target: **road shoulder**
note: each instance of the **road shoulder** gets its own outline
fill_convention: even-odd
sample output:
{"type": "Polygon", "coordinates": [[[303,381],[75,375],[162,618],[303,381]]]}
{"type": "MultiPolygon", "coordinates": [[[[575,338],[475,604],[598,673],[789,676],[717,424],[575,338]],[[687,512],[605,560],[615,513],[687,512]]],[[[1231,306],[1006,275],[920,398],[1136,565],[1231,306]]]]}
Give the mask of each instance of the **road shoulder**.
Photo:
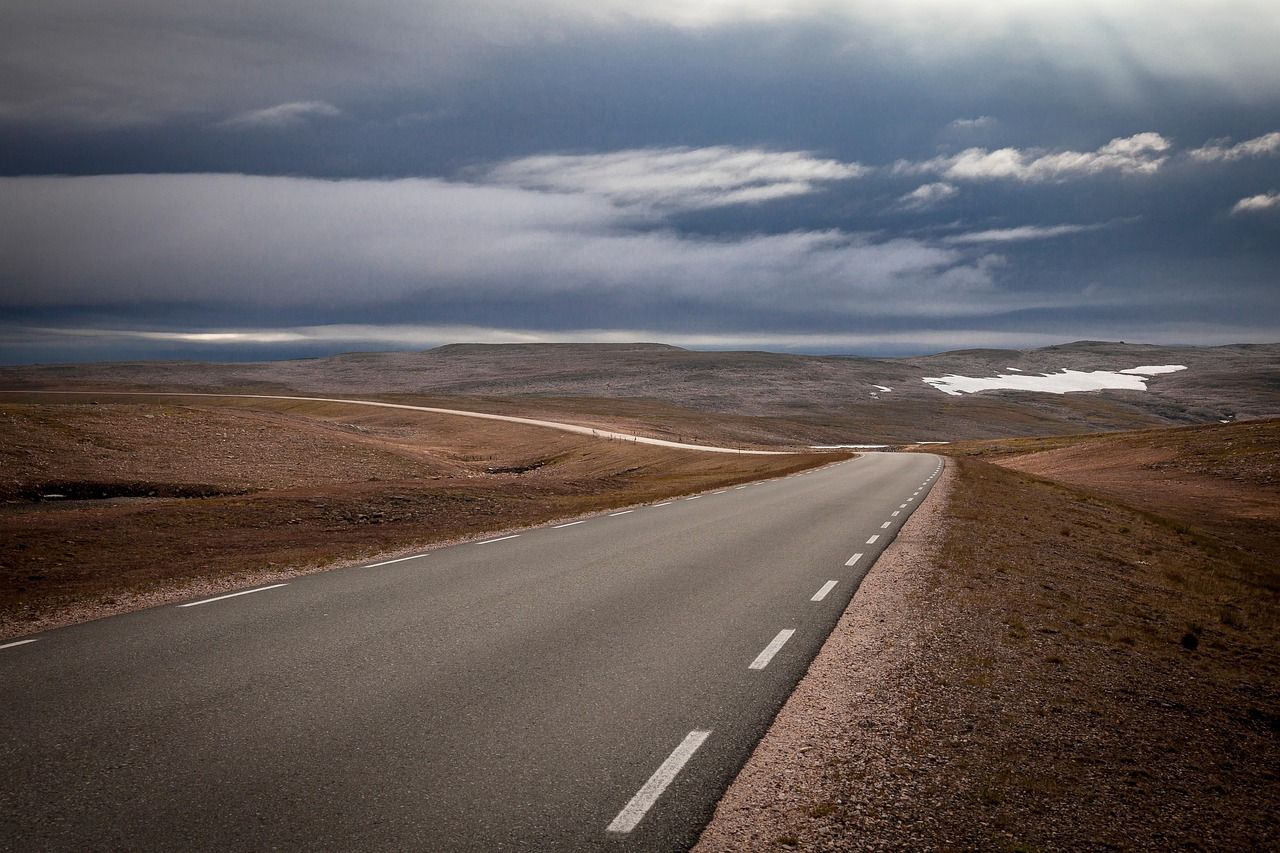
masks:
{"type": "MultiPolygon", "coordinates": [[[[949,464],[920,508],[915,511],[863,581],[851,603],[775,721],[720,802],[694,851],[775,850],[804,845],[805,849],[848,849],[847,820],[852,813],[865,816],[869,821],[892,820],[892,815],[874,815],[850,799],[851,787],[843,781],[859,773],[878,789],[880,779],[891,779],[902,769],[893,764],[895,727],[912,718],[911,699],[892,688],[914,664],[912,651],[923,626],[912,617],[915,599],[928,595],[946,536],[945,519],[955,471],[949,464]]],[[[879,789],[868,793],[865,804],[882,800],[879,789]]]]}

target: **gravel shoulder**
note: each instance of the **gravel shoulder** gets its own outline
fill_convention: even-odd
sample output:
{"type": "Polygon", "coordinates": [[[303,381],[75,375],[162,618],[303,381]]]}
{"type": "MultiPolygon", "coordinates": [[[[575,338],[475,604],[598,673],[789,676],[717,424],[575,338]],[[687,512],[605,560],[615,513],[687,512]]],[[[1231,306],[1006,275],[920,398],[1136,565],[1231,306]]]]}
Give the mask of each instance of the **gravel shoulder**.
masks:
{"type": "Polygon", "coordinates": [[[878,849],[888,845],[888,825],[898,823],[893,809],[880,809],[895,800],[895,789],[902,789],[899,732],[913,717],[913,695],[897,689],[911,674],[926,625],[913,616],[918,599],[929,597],[947,528],[945,510],[953,492],[954,470],[949,464],[927,497],[864,579],[847,610],[770,728],[719,804],[694,851],[806,849],[878,849]],[[861,776],[868,786],[850,786],[846,779],[861,776]]]}

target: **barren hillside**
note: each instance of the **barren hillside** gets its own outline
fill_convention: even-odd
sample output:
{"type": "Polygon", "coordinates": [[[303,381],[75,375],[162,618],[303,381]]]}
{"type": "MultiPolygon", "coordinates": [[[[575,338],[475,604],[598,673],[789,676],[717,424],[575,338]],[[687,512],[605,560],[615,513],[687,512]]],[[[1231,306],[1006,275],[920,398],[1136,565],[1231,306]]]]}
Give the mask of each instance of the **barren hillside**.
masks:
{"type": "Polygon", "coordinates": [[[358,353],[295,361],[219,364],[185,362],[31,366],[0,368],[0,387],[32,389],[85,387],[359,395],[411,395],[436,399],[485,396],[505,411],[553,406],[609,416],[622,400],[633,406],[658,406],[645,415],[651,428],[701,411],[756,419],[742,431],[764,441],[809,441],[815,443],[870,443],[1054,434],[1251,418],[1280,414],[1280,344],[1198,348],[1081,342],[1029,351],[973,350],[902,359],[805,356],[762,352],[700,352],[657,344],[452,345],[424,352],[358,353]],[[1117,389],[1061,394],[1008,390],[950,395],[923,380],[955,375],[973,377],[1057,375],[1063,371],[1127,371],[1146,365],[1182,365],[1186,370],[1145,377],[1145,390],[1117,389]]]}

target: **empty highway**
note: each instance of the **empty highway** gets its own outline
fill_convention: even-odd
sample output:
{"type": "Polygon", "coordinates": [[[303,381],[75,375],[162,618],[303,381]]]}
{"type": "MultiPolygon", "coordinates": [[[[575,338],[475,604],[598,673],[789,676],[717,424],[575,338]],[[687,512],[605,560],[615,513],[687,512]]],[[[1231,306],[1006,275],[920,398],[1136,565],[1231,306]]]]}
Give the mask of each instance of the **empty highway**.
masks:
{"type": "Polygon", "coordinates": [[[930,455],[874,453],[806,473],[547,526],[409,556],[95,621],[0,644],[0,848],[8,850],[154,849],[680,850],[692,845],[718,799],[824,641],[875,558],[926,494],[942,462],[930,455]]]}

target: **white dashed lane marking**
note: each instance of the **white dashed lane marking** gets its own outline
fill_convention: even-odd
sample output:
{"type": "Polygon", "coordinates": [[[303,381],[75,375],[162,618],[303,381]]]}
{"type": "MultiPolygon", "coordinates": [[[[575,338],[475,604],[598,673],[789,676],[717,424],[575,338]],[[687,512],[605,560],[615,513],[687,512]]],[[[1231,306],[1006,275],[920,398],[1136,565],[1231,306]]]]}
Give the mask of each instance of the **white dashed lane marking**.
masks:
{"type": "Polygon", "coordinates": [[[855,553],[846,561],[845,566],[853,566],[864,556],[863,553],[855,553]]]}
{"type": "Polygon", "coordinates": [[[891,522],[887,521],[883,523],[882,522],[881,529],[885,529],[891,526],[891,522]]]}
{"type": "Polygon", "coordinates": [[[624,807],[607,827],[607,831],[613,833],[627,833],[633,830],[712,732],[708,730],[694,730],[689,733],[624,807]]]}
{"type": "Polygon", "coordinates": [[[791,637],[795,633],[795,629],[782,629],[749,665],[749,669],[756,670],[761,670],[765,668],[791,637]]]}
{"type": "Polygon", "coordinates": [[[520,537],[520,534],[513,534],[496,538],[475,543],[478,545],[487,545],[520,537]]]}
{"type": "Polygon", "coordinates": [[[879,534],[877,534],[872,536],[867,540],[866,544],[870,545],[875,543],[879,539],[879,534]]]}
{"type": "Polygon", "coordinates": [[[282,587],[288,585],[285,583],[271,585],[262,587],[223,595],[188,603],[177,605],[177,607],[183,608],[197,606],[232,598],[282,587]]]}
{"type": "Polygon", "coordinates": [[[632,513],[635,510],[625,510],[617,512],[609,514],[609,517],[616,517],[632,513]]]}
{"type": "Polygon", "coordinates": [[[811,601],[816,602],[822,601],[831,590],[837,585],[838,581],[836,580],[829,580],[811,597],[811,601]]]}
{"type": "Polygon", "coordinates": [[[37,642],[39,638],[35,638],[33,639],[27,639],[9,642],[8,643],[0,644],[0,649],[5,649],[37,642]]]}
{"type": "Polygon", "coordinates": [[[553,526],[553,529],[560,529],[569,527],[585,523],[585,520],[580,520],[553,526]]]}
{"type": "Polygon", "coordinates": [[[365,568],[372,568],[416,559],[425,558],[428,554],[418,554],[384,561],[366,565],[365,568]]]}

